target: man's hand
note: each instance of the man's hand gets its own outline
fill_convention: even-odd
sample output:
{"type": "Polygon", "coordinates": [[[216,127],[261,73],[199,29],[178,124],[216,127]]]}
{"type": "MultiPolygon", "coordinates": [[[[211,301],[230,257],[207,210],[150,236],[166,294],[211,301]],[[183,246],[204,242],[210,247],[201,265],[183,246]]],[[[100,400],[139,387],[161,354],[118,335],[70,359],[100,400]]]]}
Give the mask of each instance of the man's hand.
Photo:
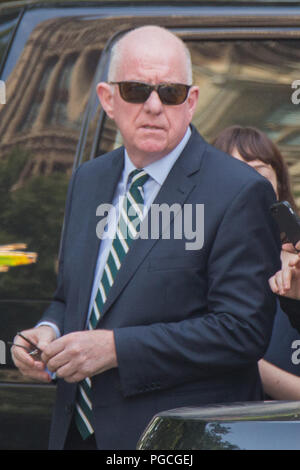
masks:
{"type": "Polygon", "coordinates": [[[64,378],[64,380],[71,383],[80,381],[86,377],[90,377],[112,368],[117,367],[117,360],[113,330],[88,330],[67,334],[54,341],[45,348],[42,357],[43,363],[44,361],[51,372],[56,372],[58,378],[64,378]]]}
{"type": "Polygon", "coordinates": [[[300,298],[300,253],[295,258],[291,258],[288,262],[283,263],[282,269],[269,279],[269,284],[272,291],[276,294],[287,297],[299,300],[300,298]]]}
{"type": "MultiPolygon", "coordinates": [[[[16,346],[12,346],[11,350],[13,361],[16,366],[24,376],[43,382],[50,382],[51,378],[49,374],[45,369],[45,364],[42,362],[41,358],[37,359],[30,355],[25,349],[16,346]]],[[[51,327],[42,325],[44,326],[22,331],[23,334],[43,351],[47,346],[50,343],[57,337],[54,331],[51,327]]],[[[29,343],[18,335],[14,339],[14,343],[26,347],[26,348],[30,347],[29,343]]]]}

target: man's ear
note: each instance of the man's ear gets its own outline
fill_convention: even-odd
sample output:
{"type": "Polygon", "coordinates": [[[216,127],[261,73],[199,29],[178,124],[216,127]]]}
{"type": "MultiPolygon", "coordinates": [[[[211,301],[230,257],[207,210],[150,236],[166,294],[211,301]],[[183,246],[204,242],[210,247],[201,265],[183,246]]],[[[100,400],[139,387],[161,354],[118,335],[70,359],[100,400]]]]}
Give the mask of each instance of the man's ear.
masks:
{"type": "Polygon", "coordinates": [[[113,95],[112,88],[108,83],[104,82],[99,82],[96,89],[98,97],[102,107],[110,118],[113,119],[114,117],[114,110],[113,95]]]}
{"type": "Polygon", "coordinates": [[[197,86],[192,86],[189,92],[188,98],[187,98],[189,110],[190,117],[191,121],[196,110],[197,105],[199,96],[199,87],[197,86]]]}

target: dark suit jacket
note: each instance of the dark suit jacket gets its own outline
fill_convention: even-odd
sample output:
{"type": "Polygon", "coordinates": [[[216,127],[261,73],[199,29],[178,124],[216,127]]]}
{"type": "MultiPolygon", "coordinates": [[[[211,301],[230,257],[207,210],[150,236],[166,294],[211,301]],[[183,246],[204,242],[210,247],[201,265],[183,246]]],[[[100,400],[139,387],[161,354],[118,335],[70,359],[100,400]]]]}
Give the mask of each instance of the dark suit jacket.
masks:
{"type": "MultiPolygon", "coordinates": [[[[275,309],[275,299],[268,286],[268,279],[279,267],[280,240],[269,213],[269,207],[276,199],[270,184],[253,169],[207,144],[194,128],[192,136],[167,178],[154,202],[158,204],[204,204],[204,247],[195,251],[185,250],[186,239],[163,238],[134,241],[111,289],[98,328],[114,330],[119,367],[93,377],[92,399],[95,419],[94,424],[98,446],[103,449],[134,449],[139,436],[155,413],[176,407],[211,403],[261,399],[261,388],[257,368],[257,360],[264,355],[270,337],[275,309]]],[[[57,293],[42,320],[55,321],[64,334],[84,328],[89,302],[99,244],[96,234],[96,209],[99,204],[111,202],[115,189],[123,168],[123,149],[121,148],[82,165],[73,175],[68,194],[57,293]]],[[[74,407],[76,386],[59,380],[49,448],[62,448],[74,407]]]]}

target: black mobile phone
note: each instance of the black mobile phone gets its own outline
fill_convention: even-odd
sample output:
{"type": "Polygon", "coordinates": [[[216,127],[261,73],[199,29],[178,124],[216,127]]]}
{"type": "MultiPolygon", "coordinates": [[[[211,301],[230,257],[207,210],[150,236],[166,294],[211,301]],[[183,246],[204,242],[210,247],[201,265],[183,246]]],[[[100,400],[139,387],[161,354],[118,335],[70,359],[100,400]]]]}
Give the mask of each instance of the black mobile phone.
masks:
{"type": "Polygon", "coordinates": [[[287,201],[284,201],[273,204],[271,207],[271,212],[278,225],[281,235],[281,242],[287,242],[285,241],[291,242],[294,246],[300,239],[300,218],[295,212],[287,201]]]}

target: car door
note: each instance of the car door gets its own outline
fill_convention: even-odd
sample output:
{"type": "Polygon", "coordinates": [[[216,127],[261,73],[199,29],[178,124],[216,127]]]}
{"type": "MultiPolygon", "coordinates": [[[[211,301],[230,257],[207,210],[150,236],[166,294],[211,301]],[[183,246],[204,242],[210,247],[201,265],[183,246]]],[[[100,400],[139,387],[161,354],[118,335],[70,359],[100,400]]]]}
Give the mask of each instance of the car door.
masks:
{"type": "Polygon", "coordinates": [[[87,9],[72,11],[65,8],[12,8],[8,6],[0,12],[0,48],[2,61],[1,78],[2,101],[0,106],[0,199],[1,203],[0,226],[0,353],[0,449],[42,449],[47,447],[52,405],[55,397],[55,385],[38,384],[21,376],[12,363],[8,341],[13,341],[16,332],[34,326],[49,303],[55,289],[60,238],[63,223],[65,199],[68,182],[74,166],[77,145],[80,140],[81,126],[94,75],[102,49],[102,42],[89,48],[89,41],[76,41],[77,35],[88,33],[94,27],[95,21],[82,19],[87,9]]]}

